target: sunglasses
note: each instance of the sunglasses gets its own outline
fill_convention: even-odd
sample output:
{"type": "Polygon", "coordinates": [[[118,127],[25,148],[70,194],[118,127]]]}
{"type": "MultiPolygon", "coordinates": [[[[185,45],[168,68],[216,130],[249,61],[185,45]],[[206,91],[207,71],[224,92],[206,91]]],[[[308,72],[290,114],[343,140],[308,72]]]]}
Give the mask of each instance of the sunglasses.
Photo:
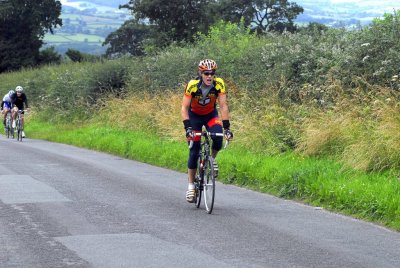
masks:
{"type": "Polygon", "coordinates": [[[210,76],[211,74],[211,76],[215,75],[215,72],[204,72],[202,73],[206,76],[210,76]]]}

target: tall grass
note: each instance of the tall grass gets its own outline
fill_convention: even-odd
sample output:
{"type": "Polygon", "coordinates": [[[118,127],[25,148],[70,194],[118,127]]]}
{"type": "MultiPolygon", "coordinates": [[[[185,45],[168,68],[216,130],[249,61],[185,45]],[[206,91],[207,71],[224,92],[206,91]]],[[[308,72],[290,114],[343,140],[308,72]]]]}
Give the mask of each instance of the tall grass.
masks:
{"type": "Polygon", "coordinates": [[[332,110],[311,115],[305,120],[302,126],[302,133],[297,150],[307,155],[319,155],[333,157],[350,167],[364,171],[381,171],[390,170],[398,172],[400,167],[399,149],[400,139],[399,133],[400,127],[399,107],[397,103],[390,100],[382,101],[375,99],[372,103],[354,104],[350,105],[347,101],[338,105],[332,110]]]}

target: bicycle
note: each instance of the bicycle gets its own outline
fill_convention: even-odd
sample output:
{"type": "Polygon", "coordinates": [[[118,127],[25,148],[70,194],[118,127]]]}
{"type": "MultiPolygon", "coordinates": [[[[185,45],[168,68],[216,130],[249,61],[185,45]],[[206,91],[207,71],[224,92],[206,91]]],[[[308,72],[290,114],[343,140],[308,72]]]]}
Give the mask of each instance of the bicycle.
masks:
{"type": "MultiPolygon", "coordinates": [[[[211,214],[213,209],[215,196],[215,186],[214,159],[211,154],[211,143],[210,138],[217,136],[224,136],[224,133],[214,133],[206,131],[202,131],[201,133],[195,133],[195,136],[201,136],[201,148],[199,153],[198,162],[198,167],[196,173],[194,185],[195,185],[195,204],[198,209],[201,203],[202,194],[203,194],[204,200],[205,208],[208,214],[211,214]]],[[[191,148],[193,144],[193,139],[190,142],[189,148],[191,148]]],[[[228,144],[227,140],[224,148],[226,148],[228,144]]]]}
{"type": "Polygon", "coordinates": [[[11,134],[13,139],[14,137],[14,132],[11,125],[11,120],[12,122],[11,115],[11,111],[7,111],[6,117],[5,132],[6,137],[9,138],[11,134]]]}
{"type": "Polygon", "coordinates": [[[22,142],[22,138],[23,138],[22,134],[23,130],[22,124],[22,120],[21,116],[23,111],[24,113],[24,110],[18,110],[18,111],[15,121],[16,119],[16,126],[17,136],[17,140],[22,142]]]}

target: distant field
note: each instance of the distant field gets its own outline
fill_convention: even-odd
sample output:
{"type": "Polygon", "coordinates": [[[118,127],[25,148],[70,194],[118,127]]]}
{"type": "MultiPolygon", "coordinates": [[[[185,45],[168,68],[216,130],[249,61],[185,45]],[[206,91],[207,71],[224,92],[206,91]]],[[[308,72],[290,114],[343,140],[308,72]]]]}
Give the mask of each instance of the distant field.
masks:
{"type": "Polygon", "coordinates": [[[55,35],[46,35],[44,41],[49,44],[54,43],[60,44],[61,43],[79,42],[94,43],[100,43],[104,42],[104,38],[100,36],[94,35],[78,34],[74,35],[59,33],[55,35]]]}
{"type": "Polygon", "coordinates": [[[117,9],[117,5],[110,6],[110,2],[107,0],[100,0],[95,2],[77,1],[68,1],[68,7],[74,6],[77,10],[65,9],[64,8],[60,18],[63,20],[63,27],[55,29],[55,34],[46,34],[44,40],[46,44],[45,47],[54,46],[59,53],[65,53],[69,48],[76,49],[85,53],[104,54],[106,47],[101,47],[107,35],[116,30],[127,20],[130,18],[129,12],[117,9]],[[83,10],[88,8],[91,10],[85,11],[83,10]]]}
{"type": "Polygon", "coordinates": [[[123,19],[114,17],[96,16],[80,16],[80,18],[84,21],[88,23],[99,22],[114,24],[116,24],[121,25],[124,21],[123,19]]]}
{"type": "Polygon", "coordinates": [[[119,28],[119,26],[123,24],[124,20],[121,18],[98,16],[91,16],[71,14],[61,16],[62,20],[63,18],[64,27],[68,18],[69,20],[69,24],[79,24],[80,20],[86,23],[87,27],[90,27],[91,25],[102,26],[100,27],[108,26],[114,28],[119,28]]]}

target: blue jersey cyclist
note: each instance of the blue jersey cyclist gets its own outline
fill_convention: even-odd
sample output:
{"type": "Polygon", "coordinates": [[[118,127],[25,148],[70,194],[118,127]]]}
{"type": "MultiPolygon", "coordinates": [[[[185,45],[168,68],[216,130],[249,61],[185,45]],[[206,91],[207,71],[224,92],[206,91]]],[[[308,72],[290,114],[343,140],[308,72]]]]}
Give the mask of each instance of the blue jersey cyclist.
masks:
{"type": "Polygon", "coordinates": [[[13,107],[17,96],[13,90],[11,90],[3,97],[1,106],[4,116],[4,118],[3,123],[5,127],[6,121],[6,116],[8,112],[11,112],[11,110],[13,107]]]}
{"type": "MultiPolygon", "coordinates": [[[[217,64],[214,60],[206,59],[201,61],[198,66],[199,77],[193,80],[189,81],[185,89],[182,105],[181,113],[187,138],[193,141],[193,145],[190,149],[188,163],[188,189],[186,193],[186,201],[193,203],[195,195],[194,182],[197,165],[197,161],[200,149],[200,136],[195,136],[195,133],[200,133],[204,125],[208,131],[216,133],[222,133],[224,128],[224,135],[226,139],[231,140],[234,134],[230,131],[229,110],[227,100],[227,95],[224,82],[221,78],[215,76],[217,68],[217,64]],[[218,101],[222,122],[219,117],[217,107],[218,101]]],[[[213,137],[212,152],[212,157],[215,159],[219,151],[222,147],[223,137],[213,137]]],[[[215,160],[214,165],[215,176],[218,176],[218,166],[215,160]]]]}

